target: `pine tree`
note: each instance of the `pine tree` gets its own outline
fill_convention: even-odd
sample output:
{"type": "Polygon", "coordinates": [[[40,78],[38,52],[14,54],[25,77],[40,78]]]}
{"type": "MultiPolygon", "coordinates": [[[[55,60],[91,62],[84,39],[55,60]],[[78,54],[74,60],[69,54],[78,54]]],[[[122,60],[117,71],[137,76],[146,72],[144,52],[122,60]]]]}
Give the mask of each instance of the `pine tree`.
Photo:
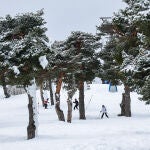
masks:
{"type": "Polygon", "coordinates": [[[67,49],[63,52],[66,52],[66,58],[68,58],[74,60],[73,66],[77,68],[76,71],[74,68],[74,73],[76,81],[77,86],[78,84],[79,96],[79,118],[82,119],[86,119],[85,115],[84,96],[84,82],[87,81],[92,81],[94,78],[100,66],[100,62],[97,60],[96,51],[100,46],[99,42],[97,37],[91,34],[78,31],[74,32],[72,32],[65,42],[65,49],[67,49]]]}
{"type": "MultiPolygon", "coordinates": [[[[123,97],[123,99],[128,99],[128,105],[130,108],[130,93],[131,87],[135,87],[135,88],[140,90],[144,82],[142,83],[143,76],[145,80],[146,78],[149,73],[149,68],[147,64],[149,64],[149,60],[148,56],[143,62],[139,59],[142,55],[141,51],[145,53],[144,56],[148,55],[147,50],[148,51],[149,51],[148,44],[144,44],[149,42],[148,38],[149,32],[144,32],[148,30],[149,23],[148,19],[149,13],[148,11],[150,6],[150,1],[146,0],[140,0],[142,1],[136,0],[124,0],[125,3],[126,2],[127,6],[126,8],[121,10],[117,13],[116,13],[111,22],[112,23],[107,24],[107,28],[109,24],[109,30],[105,28],[104,27],[99,29],[106,29],[109,34],[113,35],[114,43],[114,52],[113,57],[115,61],[119,64],[120,69],[121,79],[124,84],[125,88],[125,93],[123,97]],[[140,68],[144,68],[142,67],[146,68],[140,70],[140,68]],[[146,40],[148,42],[146,42],[142,40],[146,40]],[[138,65],[140,64],[144,64],[145,65],[138,65]]],[[[128,112],[126,116],[131,116],[131,110],[126,107],[125,111],[128,110],[128,112]]]]}
{"type": "Polygon", "coordinates": [[[149,89],[144,87],[148,86],[150,74],[150,30],[149,32],[150,25],[150,13],[148,12],[146,12],[141,15],[141,16],[137,21],[137,23],[139,31],[138,36],[140,40],[141,44],[139,49],[139,53],[135,59],[134,77],[135,83],[135,87],[138,93],[141,94],[142,94],[142,98],[139,99],[146,101],[146,104],[149,104],[149,101],[150,97],[148,97],[149,89]]]}
{"type": "Polygon", "coordinates": [[[4,39],[4,37],[5,37],[7,33],[9,33],[11,29],[8,29],[14,24],[14,20],[8,15],[7,14],[6,19],[2,18],[0,18],[0,69],[1,73],[0,78],[0,83],[3,87],[5,97],[8,98],[10,97],[10,93],[9,95],[7,87],[8,81],[8,77],[7,77],[9,65],[8,59],[10,58],[10,52],[11,50],[8,44],[4,39]]]}
{"type": "Polygon", "coordinates": [[[115,44],[113,43],[113,39],[110,39],[110,41],[107,41],[107,43],[100,52],[99,55],[100,59],[103,61],[101,69],[99,72],[99,76],[102,80],[102,81],[106,80],[110,82],[113,85],[117,85],[119,83],[120,77],[120,72],[119,68],[120,69],[118,65],[114,59],[115,44]]]}
{"type": "MultiPolygon", "coordinates": [[[[149,66],[150,62],[150,56],[149,52],[150,48],[150,34],[149,30],[150,24],[150,15],[149,11],[150,7],[150,1],[146,0],[140,0],[142,1],[137,0],[131,1],[132,0],[125,1],[128,5],[126,9],[121,11],[122,16],[124,16],[124,21],[126,21],[128,30],[125,32],[125,36],[129,35],[130,37],[125,41],[123,41],[125,46],[125,50],[121,51],[124,53],[122,53],[124,58],[123,65],[124,70],[128,70],[132,71],[132,80],[134,81],[134,85],[132,85],[139,94],[145,94],[147,93],[143,92],[143,87],[148,81],[149,76],[150,72],[149,66]]],[[[116,19],[114,19],[115,24],[116,23],[116,19]]],[[[143,95],[143,99],[145,96],[143,95]]],[[[149,92],[148,89],[147,92],[149,92]]]]}
{"type": "MultiPolygon", "coordinates": [[[[139,17],[139,12],[144,10],[147,8],[147,4],[148,0],[146,3],[142,3],[138,0],[133,0],[135,1],[129,0],[125,0],[126,4],[127,2],[127,6],[126,8],[121,10],[117,13],[115,15],[112,20],[113,21],[107,22],[98,28],[101,32],[101,34],[104,33],[104,35],[111,35],[110,37],[110,41],[113,41],[113,47],[109,48],[111,49],[111,55],[113,59],[114,60],[110,60],[112,65],[114,62],[114,67],[111,67],[116,69],[111,73],[113,76],[114,71],[119,67],[119,69],[117,72],[118,79],[119,77],[123,83],[125,87],[125,92],[123,98],[124,99],[125,97],[127,104],[123,104],[125,108],[125,116],[131,116],[130,105],[130,88],[133,84],[133,73],[131,68],[134,68],[134,65],[132,65],[136,57],[139,53],[140,40],[138,38],[138,30],[136,22],[139,17]]],[[[111,42],[107,43],[106,44],[106,48],[109,47],[110,43],[111,42]]],[[[122,103],[126,101],[124,100],[123,99],[122,103]]],[[[108,71],[107,67],[106,70],[108,71]]]]}
{"type": "Polygon", "coordinates": [[[64,75],[64,66],[65,68],[67,67],[66,64],[67,64],[64,58],[65,56],[63,54],[64,46],[64,42],[62,41],[55,41],[51,46],[51,50],[53,51],[53,55],[52,56],[48,55],[48,60],[52,60],[49,64],[51,65],[49,66],[51,73],[51,77],[55,79],[56,84],[55,99],[55,107],[56,113],[58,117],[58,120],[61,121],[65,121],[65,117],[63,111],[60,107],[60,92],[62,85],[62,83],[64,75]]]}
{"type": "Polygon", "coordinates": [[[46,61],[46,55],[48,51],[49,53],[49,49],[47,46],[48,39],[45,34],[46,30],[46,29],[43,25],[45,24],[44,20],[42,16],[43,15],[43,11],[42,10],[35,13],[28,13],[20,15],[18,15],[13,18],[9,16],[7,16],[1,20],[0,25],[1,35],[2,35],[0,39],[1,45],[9,47],[9,48],[5,50],[4,57],[5,55],[4,61],[7,65],[8,66],[9,80],[15,84],[19,84],[24,85],[26,91],[28,95],[29,102],[28,106],[29,112],[29,124],[27,128],[27,133],[28,139],[34,138],[36,135],[38,126],[37,117],[36,95],[35,92],[36,89],[35,78],[39,78],[42,73],[43,73],[43,69],[46,65],[47,64],[42,61],[46,61]]]}
{"type": "Polygon", "coordinates": [[[150,104],[150,78],[149,76],[147,80],[146,78],[146,80],[143,87],[142,88],[141,87],[140,94],[143,96],[139,99],[142,100],[146,101],[146,104],[150,104]]]}

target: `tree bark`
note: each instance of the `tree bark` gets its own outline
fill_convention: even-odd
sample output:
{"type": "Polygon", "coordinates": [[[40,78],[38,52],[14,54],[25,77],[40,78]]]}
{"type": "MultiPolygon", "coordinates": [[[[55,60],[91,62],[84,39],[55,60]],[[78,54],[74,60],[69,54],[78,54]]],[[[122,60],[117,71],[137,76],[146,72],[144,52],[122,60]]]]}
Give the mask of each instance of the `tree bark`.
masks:
{"type": "Polygon", "coordinates": [[[35,138],[35,132],[36,128],[35,123],[33,117],[34,117],[33,112],[33,105],[32,98],[28,93],[29,105],[28,103],[29,117],[29,123],[27,129],[27,139],[30,139],[35,138]]]}
{"type": "Polygon", "coordinates": [[[53,96],[52,83],[51,78],[49,78],[49,84],[50,96],[51,106],[54,105],[54,100],[53,96]]]}
{"type": "Polygon", "coordinates": [[[122,93],[122,101],[120,105],[121,109],[121,114],[117,115],[120,116],[132,117],[131,116],[131,103],[130,92],[130,88],[127,86],[125,86],[124,91],[125,89],[125,93],[122,93]]]}
{"type": "Polygon", "coordinates": [[[28,102],[29,117],[29,123],[27,127],[27,139],[31,139],[36,137],[35,136],[37,135],[38,122],[37,115],[38,112],[37,111],[36,96],[36,87],[35,82],[36,81],[32,80],[31,83],[32,84],[26,87],[25,88],[26,91],[28,96],[29,104],[28,102]]]}
{"type": "Polygon", "coordinates": [[[58,79],[56,87],[55,100],[56,100],[55,107],[55,108],[59,121],[65,121],[64,113],[63,112],[60,108],[60,91],[62,83],[63,73],[61,73],[58,79]]]}
{"type": "Polygon", "coordinates": [[[127,117],[131,117],[131,101],[130,94],[130,90],[129,86],[125,86],[124,91],[125,89],[125,103],[126,101],[125,110],[125,116],[127,117]]]}
{"type": "Polygon", "coordinates": [[[10,97],[10,93],[9,95],[8,90],[6,84],[6,80],[4,75],[3,74],[1,78],[2,82],[2,85],[5,97],[8,98],[10,97]]]}
{"type": "Polygon", "coordinates": [[[122,101],[120,105],[121,109],[121,114],[117,115],[120,116],[125,116],[125,93],[122,93],[122,101]]]}
{"type": "Polygon", "coordinates": [[[84,98],[84,82],[83,81],[79,81],[79,119],[86,119],[85,115],[85,111],[84,98]]]}
{"type": "Polygon", "coordinates": [[[43,90],[43,86],[41,81],[40,86],[40,92],[42,104],[43,108],[44,107],[44,103],[43,90]]]}
{"type": "Polygon", "coordinates": [[[41,81],[40,86],[40,93],[43,107],[44,105],[44,100],[48,98],[47,91],[48,89],[49,91],[49,85],[47,81],[45,80],[43,81],[41,81]]]}
{"type": "Polygon", "coordinates": [[[47,80],[44,80],[43,83],[43,90],[49,90],[49,84],[47,80]]]}
{"type": "Polygon", "coordinates": [[[70,99],[68,99],[67,102],[68,107],[67,120],[68,123],[71,123],[72,119],[72,100],[70,99]]]}

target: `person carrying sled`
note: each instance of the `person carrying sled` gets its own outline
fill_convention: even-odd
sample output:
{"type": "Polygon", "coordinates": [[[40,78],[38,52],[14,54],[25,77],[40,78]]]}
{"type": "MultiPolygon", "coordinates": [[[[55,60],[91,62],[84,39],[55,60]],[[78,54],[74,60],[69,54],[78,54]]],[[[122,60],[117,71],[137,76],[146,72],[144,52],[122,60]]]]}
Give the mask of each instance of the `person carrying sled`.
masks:
{"type": "Polygon", "coordinates": [[[77,99],[74,99],[76,100],[72,103],[75,103],[74,110],[77,109],[78,109],[78,107],[79,103],[77,99]]]}
{"type": "Polygon", "coordinates": [[[45,109],[47,109],[48,103],[48,97],[45,101],[44,99],[44,105],[45,109]]]}
{"type": "Polygon", "coordinates": [[[100,112],[102,112],[101,119],[102,119],[104,115],[104,113],[106,117],[109,118],[108,116],[106,107],[105,107],[103,104],[100,112]]]}

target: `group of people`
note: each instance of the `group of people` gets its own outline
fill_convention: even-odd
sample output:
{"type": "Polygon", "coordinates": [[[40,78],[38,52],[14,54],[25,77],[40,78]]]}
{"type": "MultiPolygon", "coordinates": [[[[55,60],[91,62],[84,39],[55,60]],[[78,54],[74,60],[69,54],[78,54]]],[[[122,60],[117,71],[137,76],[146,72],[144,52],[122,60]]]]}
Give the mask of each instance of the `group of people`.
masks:
{"type": "MultiPolygon", "coordinates": [[[[105,116],[104,115],[108,118],[109,118],[107,113],[107,109],[106,109],[105,105],[102,105],[102,107],[100,111],[101,114],[102,112],[101,119],[105,116]]],[[[76,109],[78,109],[78,107],[79,103],[77,99],[74,99],[76,100],[72,103],[75,103],[74,107],[74,111],[76,109]]]]}
{"type": "MultiPolygon", "coordinates": [[[[107,113],[107,109],[106,109],[105,105],[102,105],[102,107],[100,111],[101,114],[102,112],[101,119],[105,116],[104,115],[108,118],[109,118],[107,113]]],[[[77,99],[75,97],[75,101],[73,103],[75,104],[73,109],[75,110],[78,109],[79,103],[77,99]]],[[[44,107],[46,110],[48,105],[49,101],[48,103],[49,98],[48,97],[45,101],[44,99],[43,105],[44,103],[44,107]]]]}

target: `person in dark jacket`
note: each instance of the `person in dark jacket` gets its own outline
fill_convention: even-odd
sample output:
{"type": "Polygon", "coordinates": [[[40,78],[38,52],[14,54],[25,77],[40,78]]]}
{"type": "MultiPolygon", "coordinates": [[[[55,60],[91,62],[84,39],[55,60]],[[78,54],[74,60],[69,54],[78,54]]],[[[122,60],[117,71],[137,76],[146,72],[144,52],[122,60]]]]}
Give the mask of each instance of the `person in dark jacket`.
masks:
{"type": "Polygon", "coordinates": [[[104,113],[106,117],[109,118],[108,116],[106,107],[105,107],[103,104],[100,112],[102,112],[101,119],[102,119],[104,115],[104,113]]]}
{"type": "Polygon", "coordinates": [[[74,99],[76,100],[72,103],[75,103],[74,110],[77,109],[78,109],[78,107],[79,103],[77,99],[74,99]]]}

